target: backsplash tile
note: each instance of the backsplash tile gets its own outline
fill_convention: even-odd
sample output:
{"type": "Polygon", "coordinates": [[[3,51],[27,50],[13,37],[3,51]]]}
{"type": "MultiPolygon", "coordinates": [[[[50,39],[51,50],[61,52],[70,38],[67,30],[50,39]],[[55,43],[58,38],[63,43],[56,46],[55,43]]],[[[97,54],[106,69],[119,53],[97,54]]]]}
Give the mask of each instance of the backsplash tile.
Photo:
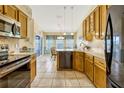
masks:
{"type": "Polygon", "coordinates": [[[15,51],[16,45],[20,44],[19,43],[19,40],[18,39],[10,38],[0,38],[0,44],[8,44],[9,46],[9,51],[15,51]]]}
{"type": "Polygon", "coordinates": [[[9,52],[13,52],[11,51],[15,52],[20,51],[18,50],[24,46],[27,46],[29,48],[33,48],[33,45],[29,43],[26,39],[20,39],[10,38],[6,38],[0,37],[0,44],[8,44],[9,46],[9,52]]]}

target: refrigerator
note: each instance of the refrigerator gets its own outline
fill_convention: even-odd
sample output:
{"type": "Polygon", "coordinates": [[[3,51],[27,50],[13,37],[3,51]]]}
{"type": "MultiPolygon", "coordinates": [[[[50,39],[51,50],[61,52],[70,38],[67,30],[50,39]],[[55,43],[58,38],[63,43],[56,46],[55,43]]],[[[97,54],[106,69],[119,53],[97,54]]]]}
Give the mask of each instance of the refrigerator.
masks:
{"type": "Polygon", "coordinates": [[[106,84],[107,82],[107,87],[110,88],[123,88],[124,86],[124,6],[122,5],[113,5],[109,8],[107,16],[107,21],[105,37],[105,52],[106,68],[107,81],[106,84]]]}

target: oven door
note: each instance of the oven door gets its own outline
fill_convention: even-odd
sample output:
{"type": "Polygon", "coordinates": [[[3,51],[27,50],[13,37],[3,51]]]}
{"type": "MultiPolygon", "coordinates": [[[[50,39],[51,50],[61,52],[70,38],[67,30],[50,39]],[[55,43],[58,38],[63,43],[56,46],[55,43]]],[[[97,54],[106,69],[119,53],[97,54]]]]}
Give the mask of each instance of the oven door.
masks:
{"type": "Polygon", "coordinates": [[[0,88],[21,88],[30,87],[30,70],[28,69],[29,67],[29,65],[27,64],[17,69],[13,72],[0,79],[0,88]]]}

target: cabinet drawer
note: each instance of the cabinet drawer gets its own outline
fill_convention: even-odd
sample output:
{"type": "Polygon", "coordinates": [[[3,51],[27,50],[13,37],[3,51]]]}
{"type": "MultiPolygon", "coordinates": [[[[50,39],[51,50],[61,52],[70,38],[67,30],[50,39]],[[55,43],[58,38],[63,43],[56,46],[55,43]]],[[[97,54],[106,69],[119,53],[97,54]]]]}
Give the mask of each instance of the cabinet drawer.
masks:
{"type": "Polygon", "coordinates": [[[94,60],[94,64],[103,68],[106,69],[106,64],[104,59],[102,59],[95,57],[94,60]]]}
{"type": "Polygon", "coordinates": [[[89,54],[85,54],[85,58],[89,60],[93,61],[93,56],[89,54]]]}

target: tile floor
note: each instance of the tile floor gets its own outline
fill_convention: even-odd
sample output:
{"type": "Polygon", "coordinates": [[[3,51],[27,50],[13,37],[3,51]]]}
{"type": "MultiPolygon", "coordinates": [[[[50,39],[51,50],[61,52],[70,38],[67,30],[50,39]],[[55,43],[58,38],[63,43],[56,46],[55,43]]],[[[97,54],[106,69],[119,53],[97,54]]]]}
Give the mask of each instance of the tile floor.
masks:
{"type": "Polygon", "coordinates": [[[43,55],[45,56],[41,56],[37,58],[37,75],[33,82],[32,81],[31,87],[34,88],[94,88],[94,86],[88,78],[82,73],[75,71],[57,71],[56,68],[56,61],[53,61],[50,57],[49,55],[43,55]]]}

